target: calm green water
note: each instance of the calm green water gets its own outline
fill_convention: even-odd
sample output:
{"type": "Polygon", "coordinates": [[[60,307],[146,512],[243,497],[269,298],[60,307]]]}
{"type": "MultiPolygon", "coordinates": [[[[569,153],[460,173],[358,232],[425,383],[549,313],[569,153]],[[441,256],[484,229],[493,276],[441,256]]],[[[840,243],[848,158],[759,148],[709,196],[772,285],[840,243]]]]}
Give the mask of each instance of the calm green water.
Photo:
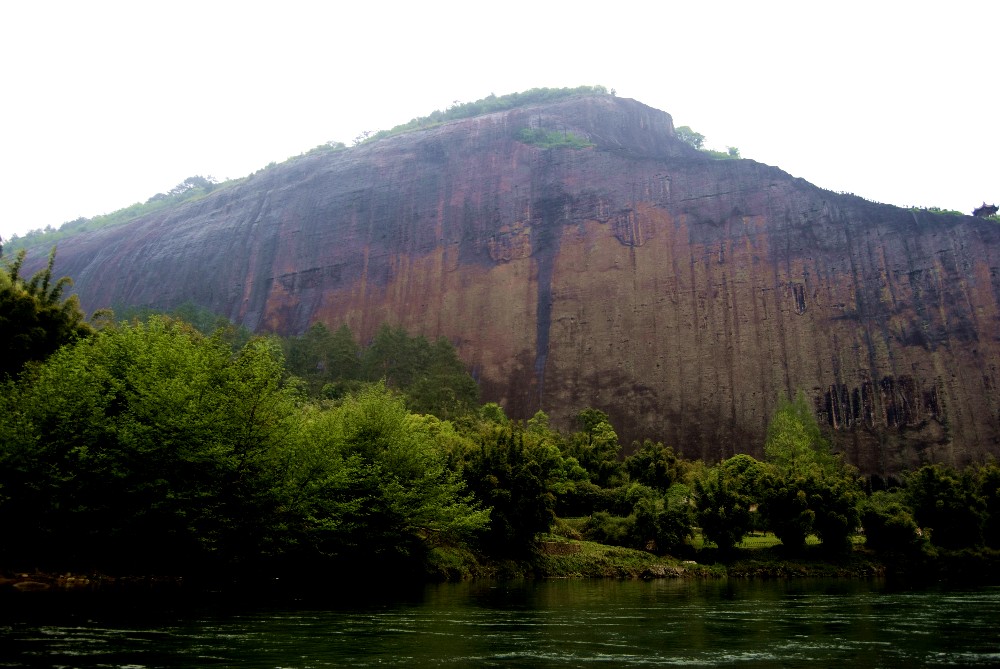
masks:
{"type": "Polygon", "coordinates": [[[804,580],[787,582],[592,581],[444,584],[400,595],[336,596],[261,605],[218,597],[210,601],[132,595],[127,597],[63,595],[3,596],[0,608],[0,666],[61,667],[560,667],[610,666],[617,667],[828,667],[849,662],[858,667],[959,666],[1000,666],[1000,588],[893,590],[880,583],[804,580]]]}

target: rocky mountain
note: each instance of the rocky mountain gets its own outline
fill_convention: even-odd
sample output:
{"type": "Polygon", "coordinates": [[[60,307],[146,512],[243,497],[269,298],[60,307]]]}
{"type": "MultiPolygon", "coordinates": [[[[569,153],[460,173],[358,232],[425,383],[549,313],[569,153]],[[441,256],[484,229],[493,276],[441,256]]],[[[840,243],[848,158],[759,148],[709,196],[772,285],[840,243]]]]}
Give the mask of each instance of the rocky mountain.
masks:
{"type": "Polygon", "coordinates": [[[779,398],[802,390],[810,397],[838,448],[868,473],[890,474],[929,460],[962,464],[1000,450],[1000,225],[980,219],[912,211],[826,191],[753,160],[714,160],[677,139],[670,115],[628,99],[595,94],[484,115],[361,144],[351,149],[307,154],[192,202],[115,227],[79,234],[59,242],[56,272],[72,276],[86,310],[117,303],[169,307],[189,299],[256,330],[298,334],[317,320],[335,328],[345,322],[365,340],[384,322],[453,341],[481,384],[483,399],[500,402],[511,416],[526,417],[543,407],[558,425],[586,406],[606,410],[624,440],[648,437],[674,445],[688,457],[721,458],[743,451],[760,455],[766,424],[779,398]],[[557,136],[582,140],[575,149],[534,139],[557,136]]]}

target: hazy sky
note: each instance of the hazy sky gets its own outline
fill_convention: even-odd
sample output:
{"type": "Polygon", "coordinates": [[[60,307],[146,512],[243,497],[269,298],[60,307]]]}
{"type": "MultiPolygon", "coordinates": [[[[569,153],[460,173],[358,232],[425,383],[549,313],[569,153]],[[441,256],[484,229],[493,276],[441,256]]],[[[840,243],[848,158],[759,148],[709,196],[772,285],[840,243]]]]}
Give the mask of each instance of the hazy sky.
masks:
{"type": "Polygon", "coordinates": [[[45,2],[5,2],[0,10],[0,193],[0,237],[113,211],[167,190],[192,174],[234,179],[333,139],[349,144],[361,131],[385,129],[452,104],[533,88],[600,84],[671,114],[676,125],[691,125],[713,148],[738,147],[744,157],[774,165],[822,187],[897,205],[938,206],[968,212],[983,201],[1000,201],[998,84],[1000,4],[991,0],[936,2],[747,2],[585,2],[471,2],[343,2],[101,1],[45,2]]]}

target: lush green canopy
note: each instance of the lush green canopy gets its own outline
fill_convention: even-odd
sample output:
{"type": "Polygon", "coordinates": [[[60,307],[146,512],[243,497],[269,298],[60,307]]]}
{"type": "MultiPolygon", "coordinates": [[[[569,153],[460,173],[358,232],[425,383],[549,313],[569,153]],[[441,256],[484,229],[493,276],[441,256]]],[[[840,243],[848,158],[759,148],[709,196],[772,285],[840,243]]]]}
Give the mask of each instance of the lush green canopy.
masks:
{"type": "Polygon", "coordinates": [[[52,275],[55,253],[53,248],[46,267],[25,281],[20,274],[26,253],[22,249],[8,266],[0,265],[0,350],[4,351],[0,359],[0,378],[17,376],[28,362],[42,360],[63,345],[89,335],[93,330],[80,310],[76,296],[63,297],[64,290],[73,284],[70,278],[64,277],[53,282],[52,275]]]}

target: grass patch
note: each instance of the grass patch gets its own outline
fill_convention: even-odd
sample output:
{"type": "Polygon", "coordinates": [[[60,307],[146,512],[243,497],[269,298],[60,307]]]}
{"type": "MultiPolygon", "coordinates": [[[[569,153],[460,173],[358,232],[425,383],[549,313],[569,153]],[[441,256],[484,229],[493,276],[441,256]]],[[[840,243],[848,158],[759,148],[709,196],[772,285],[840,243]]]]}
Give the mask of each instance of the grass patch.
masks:
{"type": "Polygon", "coordinates": [[[701,565],[689,562],[682,562],[670,557],[661,557],[639,550],[605,545],[594,542],[570,540],[551,534],[543,537],[543,550],[537,561],[536,570],[538,576],[547,577],[594,578],[661,578],[694,576],[703,577],[725,575],[721,567],[701,565]]]}
{"type": "MultiPolygon", "coordinates": [[[[781,545],[781,541],[770,531],[765,533],[752,533],[745,536],[740,543],[736,545],[737,548],[750,550],[771,548],[781,545]]],[[[817,535],[808,535],[806,538],[806,546],[816,546],[822,543],[817,535]]]]}

